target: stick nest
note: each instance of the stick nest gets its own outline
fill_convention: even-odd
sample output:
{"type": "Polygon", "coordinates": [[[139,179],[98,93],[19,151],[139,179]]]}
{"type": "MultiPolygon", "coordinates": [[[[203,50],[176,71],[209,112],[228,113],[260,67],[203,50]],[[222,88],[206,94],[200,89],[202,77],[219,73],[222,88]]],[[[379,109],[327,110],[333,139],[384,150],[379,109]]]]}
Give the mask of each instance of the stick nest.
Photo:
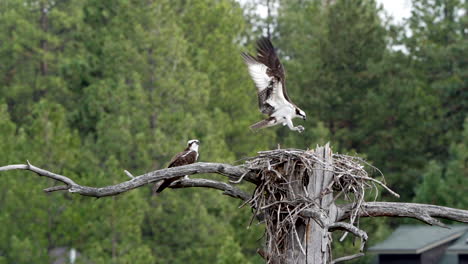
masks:
{"type": "Polygon", "coordinates": [[[332,162],[325,163],[324,159],[314,152],[294,149],[278,149],[259,152],[259,155],[246,161],[246,166],[252,171],[256,172],[259,177],[260,181],[248,203],[256,210],[251,222],[256,217],[262,218],[266,225],[266,250],[268,263],[283,263],[287,256],[283,255],[290,249],[301,250],[305,255],[305,250],[303,244],[305,231],[296,229],[300,220],[303,224],[307,220],[301,216],[301,212],[311,207],[320,208],[319,202],[322,197],[333,192],[333,201],[339,198],[353,202],[354,208],[349,223],[354,224],[365,197],[366,191],[375,190],[376,198],[378,194],[377,185],[380,185],[394,193],[386,187],[384,183],[370,177],[367,171],[372,168],[382,175],[379,170],[371,166],[361,158],[337,154],[332,154],[332,162]],[[307,189],[310,180],[316,170],[325,170],[331,172],[332,178],[330,184],[315,197],[310,196],[307,189]]]}

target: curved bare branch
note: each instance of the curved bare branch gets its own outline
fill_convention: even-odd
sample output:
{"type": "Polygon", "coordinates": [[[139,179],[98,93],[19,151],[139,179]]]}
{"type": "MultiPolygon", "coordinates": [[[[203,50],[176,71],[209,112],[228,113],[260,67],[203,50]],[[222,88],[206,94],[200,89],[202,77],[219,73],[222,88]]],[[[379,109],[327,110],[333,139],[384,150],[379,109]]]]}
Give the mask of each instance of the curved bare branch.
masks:
{"type": "Polygon", "coordinates": [[[223,191],[223,194],[230,196],[234,198],[239,198],[247,202],[251,197],[250,195],[239,189],[232,186],[232,185],[222,182],[206,179],[183,179],[178,181],[177,181],[170,185],[170,188],[177,188],[198,187],[202,187],[215,189],[223,191]]]}
{"type": "MultiPolygon", "coordinates": [[[[441,218],[461,222],[468,223],[468,210],[457,209],[441,206],[424,204],[412,203],[388,202],[367,202],[362,204],[359,214],[360,217],[376,217],[380,216],[399,217],[405,217],[414,218],[431,225],[443,226],[445,225],[435,218],[441,218]]],[[[340,213],[337,220],[340,221],[344,220],[350,217],[350,213],[352,209],[352,205],[340,205],[340,213]]]]}
{"type": "MultiPolygon", "coordinates": [[[[241,166],[233,166],[228,164],[216,163],[196,163],[188,165],[158,170],[134,177],[130,180],[114,185],[102,187],[92,187],[79,185],[69,178],[37,167],[32,165],[28,161],[28,164],[9,165],[0,167],[0,171],[19,170],[28,170],[36,173],[40,176],[44,176],[65,184],[66,185],[56,186],[45,189],[46,192],[50,192],[62,190],[66,190],[86,196],[99,197],[111,196],[126,192],[144,185],[150,183],[166,179],[188,175],[204,173],[215,173],[223,175],[235,180],[243,176],[245,180],[252,182],[256,182],[256,175],[250,172],[245,168],[241,166]]],[[[239,196],[238,198],[245,198],[245,194],[241,194],[239,190],[227,184],[225,185],[216,184],[213,180],[212,182],[203,182],[207,187],[223,190],[229,195],[234,196],[239,196]]],[[[202,185],[201,181],[197,183],[192,181],[192,183],[202,185]]]]}
{"type": "Polygon", "coordinates": [[[352,260],[358,258],[359,258],[365,255],[364,253],[358,253],[353,255],[342,257],[341,257],[332,261],[331,264],[334,264],[346,261],[352,260]]]}

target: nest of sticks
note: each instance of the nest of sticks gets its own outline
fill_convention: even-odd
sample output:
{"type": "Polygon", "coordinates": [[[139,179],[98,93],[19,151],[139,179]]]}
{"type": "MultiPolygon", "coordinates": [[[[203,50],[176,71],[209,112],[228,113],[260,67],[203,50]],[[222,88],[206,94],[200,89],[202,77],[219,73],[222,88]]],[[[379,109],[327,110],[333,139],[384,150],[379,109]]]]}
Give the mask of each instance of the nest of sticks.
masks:
{"type": "Polygon", "coordinates": [[[383,177],[382,173],[362,159],[358,157],[337,154],[333,154],[331,163],[325,164],[324,159],[312,151],[293,149],[278,149],[276,150],[258,152],[258,156],[248,159],[245,164],[252,171],[256,172],[260,180],[250,200],[245,203],[250,204],[255,211],[251,223],[256,216],[262,218],[266,226],[266,250],[269,260],[275,259],[280,261],[286,258],[284,254],[291,247],[299,248],[305,255],[305,251],[301,243],[300,233],[305,233],[295,229],[299,221],[307,221],[299,214],[304,210],[317,205],[317,200],[325,195],[333,193],[333,200],[339,199],[346,200],[352,203],[354,208],[350,218],[350,224],[356,224],[359,209],[364,201],[367,192],[373,191],[377,199],[379,185],[390,191],[393,195],[398,195],[385,186],[385,183],[369,176],[368,171],[376,171],[378,175],[383,177]],[[316,197],[311,197],[306,190],[314,171],[318,169],[326,170],[332,172],[332,179],[329,185],[316,197]]]}

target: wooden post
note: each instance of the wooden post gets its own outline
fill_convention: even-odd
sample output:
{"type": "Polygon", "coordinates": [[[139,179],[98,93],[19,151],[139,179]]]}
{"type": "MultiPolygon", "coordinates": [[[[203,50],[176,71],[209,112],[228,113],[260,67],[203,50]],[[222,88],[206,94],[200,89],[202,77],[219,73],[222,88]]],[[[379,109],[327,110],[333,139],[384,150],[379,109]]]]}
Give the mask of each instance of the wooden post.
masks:
{"type": "Polygon", "coordinates": [[[292,229],[289,238],[291,247],[287,255],[287,263],[312,264],[325,264],[331,262],[331,235],[328,231],[326,225],[335,220],[337,211],[335,204],[333,202],[333,192],[325,193],[333,178],[332,171],[332,153],[328,143],[323,147],[317,147],[313,152],[322,159],[322,163],[315,163],[313,172],[309,177],[307,186],[304,186],[304,179],[298,177],[298,175],[305,175],[301,173],[290,175],[292,190],[290,198],[295,198],[299,195],[305,196],[316,202],[316,208],[320,208],[328,215],[326,223],[320,224],[312,218],[306,220],[298,219],[295,225],[296,233],[292,229]]]}
{"type": "MultiPolygon", "coordinates": [[[[324,164],[316,163],[314,167],[314,171],[312,177],[309,181],[307,188],[309,194],[309,198],[314,199],[323,211],[328,213],[328,222],[322,224],[328,224],[336,219],[336,207],[333,201],[333,192],[325,193],[333,178],[332,169],[332,153],[328,143],[323,147],[317,147],[315,150],[316,155],[322,158],[324,164]]],[[[332,240],[331,235],[326,227],[319,225],[314,219],[308,219],[307,222],[306,236],[307,258],[305,263],[323,263],[323,264],[331,262],[331,244],[332,240]]]]}

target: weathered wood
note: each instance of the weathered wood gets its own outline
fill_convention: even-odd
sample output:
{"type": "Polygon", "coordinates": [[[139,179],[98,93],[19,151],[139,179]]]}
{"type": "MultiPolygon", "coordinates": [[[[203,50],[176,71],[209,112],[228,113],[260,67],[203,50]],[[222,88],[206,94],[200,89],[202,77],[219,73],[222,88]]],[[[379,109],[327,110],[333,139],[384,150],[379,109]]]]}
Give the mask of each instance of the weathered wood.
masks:
{"type": "MultiPolygon", "coordinates": [[[[432,225],[444,225],[435,218],[441,218],[468,223],[468,211],[441,206],[411,203],[369,202],[361,200],[356,207],[356,203],[336,206],[334,202],[334,193],[330,188],[332,181],[337,181],[332,166],[339,163],[333,156],[328,144],[312,151],[321,159],[311,158],[313,165],[311,171],[304,173],[305,168],[301,166],[292,166],[286,165],[279,171],[269,167],[274,165],[269,163],[267,171],[276,177],[289,179],[289,188],[286,199],[282,196],[279,200],[265,206],[274,211],[270,206],[281,205],[278,215],[285,214],[298,203],[302,203],[302,210],[294,212],[294,222],[287,238],[290,246],[281,256],[285,258],[280,260],[271,257],[271,252],[264,252],[263,257],[274,263],[325,264],[345,261],[364,255],[360,253],[332,260],[331,247],[332,240],[330,235],[334,230],[343,229],[362,239],[361,250],[368,235],[351,223],[341,222],[356,217],[378,217],[382,216],[415,218],[432,225]]],[[[153,182],[179,176],[203,173],[215,173],[227,176],[234,183],[238,183],[243,179],[259,186],[262,184],[255,171],[243,166],[235,166],[217,163],[198,163],[172,168],[158,170],[134,177],[131,173],[125,172],[131,180],[114,185],[99,188],[79,185],[69,178],[28,164],[11,165],[0,167],[0,171],[17,170],[28,170],[62,183],[64,185],[54,186],[44,190],[50,192],[65,190],[86,196],[99,197],[117,195],[153,182]]],[[[204,179],[189,179],[176,182],[170,188],[204,187],[222,190],[227,195],[247,201],[251,201],[251,196],[227,183],[204,179]]],[[[301,152],[300,150],[276,150],[284,153],[301,152]]],[[[369,180],[368,176],[355,176],[360,180],[369,180]]]]}
{"type": "MultiPolygon", "coordinates": [[[[314,167],[313,177],[309,181],[308,190],[309,194],[309,198],[314,199],[320,205],[320,209],[326,212],[336,212],[333,200],[333,192],[329,192],[325,194],[330,183],[333,179],[331,168],[333,163],[331,150],[328,144],[323,147],[319,147],[315,149],[315,153],[323,159],[323,164],[317,162],[314,167]]],[[[332,239],[330,234],[325,226],[322,226],[312,219],[309,219],[307,225],[307,257],[305,263],[329,263],[331,258],[331,243],[332,239]]],[[[335,217],[329,214],[327,218],[328,222],[323,224],[329,225],[330,219],[335,217]]]]}
{"type": "MultiPolygon", "coordinates": [[[[306,255],[307,254],[306,247],[305,239],[306,229],[306,225],[304,220],[299,218],[291,227],[288,238],[286,238],[290,241],[286,244],[290,246],[289,251],[285,252],[287,264],[305,263],[306,255]]],[[[292,201],[301,196],[306,197],[307,195],[305,191],[304,184],[304,179],[302,178],[306,175],[297,171],[291,171],[290,175],[283,175],[289,178],[291,190],[288,194],[288,200],[292,201]]],[[[286,169],[285,174],[290,173],[286,169]]]]}
{"type": "MultiPolygon", "coordinates": [[[[44,176],[63,183],[66,185],[45,188],[45,192],[50,192],[62,190],[67,190],[70,192],[79,194],[84,196],[101,197],[117,195],[153,182],[181,176],[203,173],[215,173],[223,175],[233,180],[236,180],[243,176],[246,181],[256,182],[256,175],[250,172],[245,168],[241,166],[233,166],[228,164],[214,163],[207,163],[201,162],[188,165],[154,171],[135,177],[130,180],[113,185],[98,188],[80,185],[76,183],[68,177],[45,170],[32,165],[28,161],[28,164],[23,164],[11,165],[0,167],[0,171],[19,170],[29,170],[36,173],[40,176],[44,176]]],[[[223,190],[228,195],[238,198],[246,199],[246,195],[241,191],[231,185],[224,183],[215,184],[215,181],[208,182],[204,181],[197,181],[193,180],[176,186],[179,188],[186,187],[208,187],[223,190]]]]}
{"type": "Polygon", "coordinates": [[[317,212],[330,212],[326,215],[318,213],[316,216],[320,218],[316,220],[314,216],[306,220],[298,219],[295,226],[295,230],[291,230],[290,240],[292,245],[288,253],[287,263],[295,264],[318,263],[329,263],[331,260],[331,243],[332,239],[327,227],[331,223],[331,219],[335,220],[337,209],[333,202],[333,192],[328,192],[327,189],[333,179],[333,176],[331,168],[333,163],[331,150],[328,144],[326,146],[317,148],[311,151],[321,158],[322,162],[314,164],[314,169],[309,175],[305,174],[297,173],[290,175],[292,189],[291,200],[297,196],[303,196],[313,201],[316,205],[314,206],[317,212]],[[303,174],[307,177],[307,186],[304,186],[304,179],[300,178],[303,174]]]}
{"type": "MultiPolygon", "coordinates": [[[[464,210],[441,206],[424,204],[414,203],[388,202],[366,202],[362,204],[362,208],[359,212],[359,217],[378,217],[382,216],[415,218],[427,224],[433,225],[444,226],[441,222],[436,219],[435,217],[461,222],[468,223],[468,211],[464,210]]],[[[341,221],[350,217],[351,205],[339,205],[339,211],[338,220],[341,221]]]]}

